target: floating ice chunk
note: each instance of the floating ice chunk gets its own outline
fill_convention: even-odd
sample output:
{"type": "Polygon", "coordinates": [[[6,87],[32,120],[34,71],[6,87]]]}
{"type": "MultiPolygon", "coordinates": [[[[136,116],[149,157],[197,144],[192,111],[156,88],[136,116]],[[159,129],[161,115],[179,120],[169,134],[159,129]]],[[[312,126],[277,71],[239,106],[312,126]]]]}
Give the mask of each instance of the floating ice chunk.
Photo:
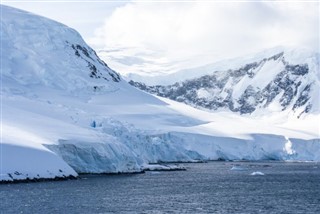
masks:
{"type": "Polygon", "coordinates": [[[247,170],[247,168],[240,166],[231,166],[233,167],[229,170],[238,171],[242,171],[247,170]]]}
{"type": "Polygon", "coordinates": [[[258,171],[254,172],[253,172],[249,175],[266,175],[262,172],[258,171]]]}
{"type": "Polygon", "coordinates": [[[148,165],[144,165],[143,168],[144,171],[181,171],[179,170],[183,171],[187,169],[186,168],[182,166],[178,165],[168,165],[152,164],[146,164],[148,165]]]}

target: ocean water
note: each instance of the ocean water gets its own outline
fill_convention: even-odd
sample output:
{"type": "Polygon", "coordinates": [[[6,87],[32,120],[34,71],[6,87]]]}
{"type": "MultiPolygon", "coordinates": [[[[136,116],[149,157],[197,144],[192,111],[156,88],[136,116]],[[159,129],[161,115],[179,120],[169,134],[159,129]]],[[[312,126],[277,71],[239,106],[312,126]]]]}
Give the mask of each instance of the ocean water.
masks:
{"type": "Polygon", "coordinates": [[[158,172],[147,172],[143,174],[127,175],[83,175],[81,179],[75,180],[32,183],[8,184],[0,185],[0,213],[7,213],[193,213],[291,213],[320,213],[320,163],[266,162],[208,162],[210,163],[182,164],[188,169],[184,171],[158,172]]]}

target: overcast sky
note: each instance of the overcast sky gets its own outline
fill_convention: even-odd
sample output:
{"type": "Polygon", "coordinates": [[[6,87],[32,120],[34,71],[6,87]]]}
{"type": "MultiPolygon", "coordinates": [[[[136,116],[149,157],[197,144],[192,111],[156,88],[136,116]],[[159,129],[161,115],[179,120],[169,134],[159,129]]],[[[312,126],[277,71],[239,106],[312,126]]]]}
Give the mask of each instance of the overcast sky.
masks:
{"type": "Polygon", "coordinates": [[[106,62],[113,68],[123,74],[132,72],[155,73],[166,73],[185,68],[203,65],[227,58],[231,58],[256,52],[277,46],[296,46],[319,50],[319,2],[277,1],[260,2],[256,1],[245,2],[205,1],[177,1],[173,2],[165,1],[152,2],[148,1],[84,1],[70,0],[68,1],[3,1],[1,3],[36,13],[53,19],[63,23],[79,31],[87,43],[96,49],[106,62]]]}

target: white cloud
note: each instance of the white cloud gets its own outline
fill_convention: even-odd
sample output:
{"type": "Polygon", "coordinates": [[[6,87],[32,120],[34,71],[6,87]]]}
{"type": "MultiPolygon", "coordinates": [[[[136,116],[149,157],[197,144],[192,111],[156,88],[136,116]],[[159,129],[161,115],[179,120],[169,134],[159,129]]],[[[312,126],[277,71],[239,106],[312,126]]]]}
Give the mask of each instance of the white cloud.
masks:
{"type": "Polygon", "coordinates": [[[71,27],[76,29],[83,36],[85,40],[94,36],[93,30],[104,24],[104,19],[110,15],[117,7],[125,5],[126,3],[120,1],[115,3],[115,1],[111,2],[107,0],[101,0],[98,2],[83,1],[75,0],[60,1],[44,0],[33,0],[29,1],[19,0],[15,1],[5,0],[1,0],[1,4],[2,3],[6,5],[24,10],[46,17],[65,24],[71,27]]]}
{"type": "Polygon", "coordinates": [[[122,7],[118,7],[105,22],[103,26],[96,31],[96,36],[88,41],[96,47],[106,49],[116,49],[120,51],[104,54],[104,57],[121,72],[171,72],[178,69],[212,62],[220,59],[238,56],[277,46],[304,46],[315,49],[319,47],[319,3],[250,2],[233,3],[211,2],[191,2],[161,3],[131,2],[122,7]],[[116,60],[127,57],[135,57],[137,63],[131,62],[130,68],[125,66],[116,60]]]}

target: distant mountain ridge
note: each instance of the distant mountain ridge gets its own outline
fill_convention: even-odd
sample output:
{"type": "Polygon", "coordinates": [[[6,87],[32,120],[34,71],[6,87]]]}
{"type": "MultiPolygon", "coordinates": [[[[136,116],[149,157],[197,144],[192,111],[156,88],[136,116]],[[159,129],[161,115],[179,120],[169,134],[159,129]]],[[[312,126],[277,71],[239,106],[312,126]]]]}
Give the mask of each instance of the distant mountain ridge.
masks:
{"type": "Polygon", "coordinates": [[[204,108],[208,110],[229,110],[243,114],[250,114],[255,113],[259,114],[262,110],[267,112],[290,111],[294,112],[295,116],[299,117],[303,114],[313,111],[319,112],[319,82],[316,69],[319,65],[311,66],[307,63],[292,64],[286,60],[284,51],[266,58],[246,64],[238,69],[234,69],[214,71],[210,74],[195,78],[186,80],[169,85],[158,85],[150,86],[140,82],[131,81],[128,83],[145,91],[199,108],[204,108]]]}

